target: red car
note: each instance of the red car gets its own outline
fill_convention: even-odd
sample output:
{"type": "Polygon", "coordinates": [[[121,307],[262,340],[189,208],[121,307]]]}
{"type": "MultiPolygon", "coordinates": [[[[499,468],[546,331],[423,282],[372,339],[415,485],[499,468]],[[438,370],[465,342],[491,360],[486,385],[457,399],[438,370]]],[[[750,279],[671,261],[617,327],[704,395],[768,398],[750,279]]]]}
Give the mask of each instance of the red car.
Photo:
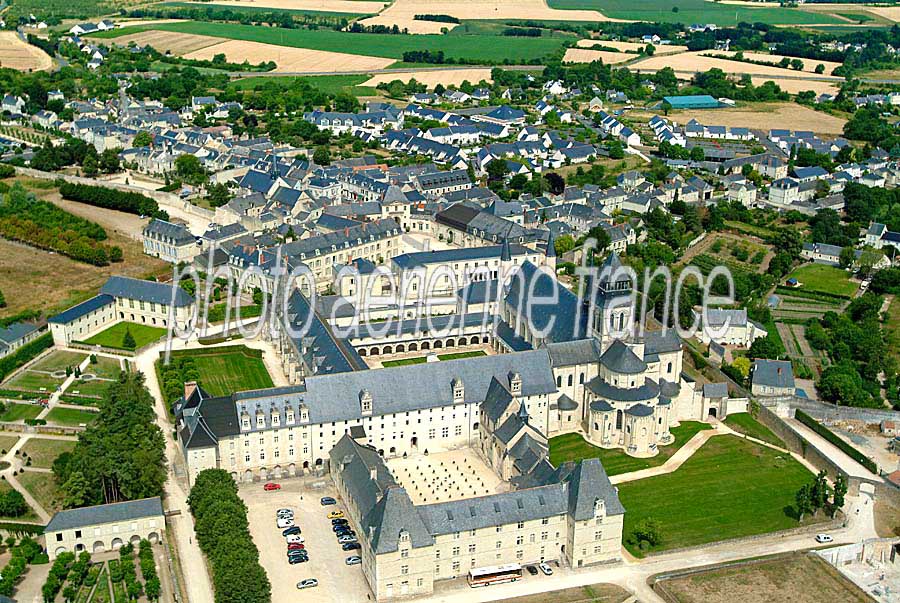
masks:
{"type": "Polygon", "coordinates": [[[277,483],[273,483],[269,482],[271,483],[266,483],[264,486],[264,490],[267,491],[272,491],[279,490],[281,489],[281,485],[277,483]]]}
{"type": "Polygon", "coordinates": [[[292,543],[287,546],[288,551],[297,550],[303,550],[305,549],[305,545],[301,543],[292,543]]]}

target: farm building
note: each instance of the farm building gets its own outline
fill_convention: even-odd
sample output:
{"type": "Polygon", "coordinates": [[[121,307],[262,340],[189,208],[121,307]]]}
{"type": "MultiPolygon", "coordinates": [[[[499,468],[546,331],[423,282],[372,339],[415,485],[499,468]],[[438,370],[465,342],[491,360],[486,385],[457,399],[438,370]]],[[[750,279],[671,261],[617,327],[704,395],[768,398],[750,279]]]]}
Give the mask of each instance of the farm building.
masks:
{"type": "Polygon", "coordinates": [[[665,96],[663,102],[671,106],[672,109],[711,109],[720,107],[721,103],[713,97],[709,95],[688,95],[684,96],[665,96]]]}

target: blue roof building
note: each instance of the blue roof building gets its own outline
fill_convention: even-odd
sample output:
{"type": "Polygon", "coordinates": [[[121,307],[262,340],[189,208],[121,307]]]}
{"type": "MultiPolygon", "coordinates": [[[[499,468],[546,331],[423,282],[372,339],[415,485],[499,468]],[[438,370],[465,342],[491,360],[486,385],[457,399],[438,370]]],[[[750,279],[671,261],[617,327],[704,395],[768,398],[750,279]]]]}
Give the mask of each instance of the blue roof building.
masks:
{"type": "Polygon", "coordinates": [[[721,107],[721,103],[713,97],[709,95],[688,95],[684,96],[665,96],[662,103],[667,103],[674,109],[712,109],[721,107]]]}

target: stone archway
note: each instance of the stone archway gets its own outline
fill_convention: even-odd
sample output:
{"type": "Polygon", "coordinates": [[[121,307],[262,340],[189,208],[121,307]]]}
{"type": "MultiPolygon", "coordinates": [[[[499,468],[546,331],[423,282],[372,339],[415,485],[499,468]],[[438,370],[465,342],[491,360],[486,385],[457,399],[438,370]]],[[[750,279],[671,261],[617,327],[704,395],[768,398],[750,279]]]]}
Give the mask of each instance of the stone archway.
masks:
{"type": "Polygon", "coordinates": [[[409,346],[409,351],[412,352],[418,351],[418,345],[415,343],[410,343],[409,346]]]}
{"type": "Polygon", "coordinates": [[[383,347],[382,353],[386,355],[389,355],[393,353],[393,347],[389,345],[383,347]]]}
{"type": "Polygon", "coordinates": [[[66,548],[64,547],[58,547],[55,551],[55,555],[58,556],[61,554],[66,552],[66,548]]]}
{"type": "Polygon", "coordinates": [[[455,340],[452,338],[447,338],[445,346],[447,348],[456,346],[455,345],[455,340]]]}
{"type": "Polygon", "coordinates": [[[370,356],[375,356],[379,355],[379,348],[377,347],[372,347],[369,352],[370,356]]]}
{"type": "Polygon", "coordinates": [[[470,339],[470,345],[474,345],[479,343],[479,338],[476,334],[476,336],[472,336],[470,339]]]}
{"type": "Polygon", "coordinates": [[[441,341],[439,340],[438,340],[434,342],[434,349],[439,349],[443,348],[443,345],[441,341]]]}
{"type": "Polygon", "coordinates": [[[103,553],[105,550],[105,544],[101,541],[95,541],[92,548],[92,553],[96,554],[99,553],[103,553]]]}
{"type": "Polygon", "coordinates": [[[427,341],[421,343],[421,350],[424,351],[426,351],[430,349],[430,343],[427,341]]]}
{"type": "Polygon", "coordinates": [[[247,482],[252,482],[253,480],[253,474],[252,470],[248,469],[244,472],[244,481],[247,482]]]}
{"type": "Polygon", "coordinates": [[[112,550],[119,550],[124,544],[123,540],[122,539],[117,537],[112,540],[111,545],[112,550]]]}
{"type": "Polygon", "coordinates": [[[395,352],[398,353],[403,353],[407,350],[405,350],[405,346],[402,344],[397,344],[395,352]]]}
{"type": "Polygon", "coordinates": [[[156,532],[152,532],[148,534],[148,541],[152,544],[156,544],[160,541],[159,534],[156,532]]]}
{"type": "Polygon", "coordinates": [[[365,348],[360,348],[359,351],[360,356],[363,357],[367,356],[367,352],[365,348]]]}
{"type": "Polygon", "coordinates": [[[140,546],[141,538],[139,535],[133,535],[130,539],[130,544],[131,544],[136,547],[140,546]]]}

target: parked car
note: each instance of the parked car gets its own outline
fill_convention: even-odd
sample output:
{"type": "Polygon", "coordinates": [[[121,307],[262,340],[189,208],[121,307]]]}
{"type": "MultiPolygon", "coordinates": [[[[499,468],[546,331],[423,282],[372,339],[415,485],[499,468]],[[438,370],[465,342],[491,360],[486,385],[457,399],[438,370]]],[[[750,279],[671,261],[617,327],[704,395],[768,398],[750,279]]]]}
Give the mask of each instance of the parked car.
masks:
{"type": "Polygon", "coordinates": [[[328,514],[328,519],[337,519],[344,518],[344,515],[342,511],[338,510],[339,511],[333,511],[328,514]]]}
{"type": "Polygon", "coordinates": [[[361,545],[357,542],[347,542],[342,544],[342,551],[361,550],[361,545]]]}
{"type": "Polygon", "coordinates": [[[529,574],[533,576],[538,574],[539,573],[537,568],[533,565],[527,565],[526,568],[529,574]]]}
{"type": "Polygon", "coordinates": [[[289,557],[288,560],[289,564],[295,564],[304,563],[308,561],[308,557],[303,557],[295,556],[293,557],[289,557]]]}
{"type": "Polygon", "coordinates": [[[284,529],[294,527],[293,523],[293,519],[278,518],[276,524],[279,529],[284,529]]]}
{"type": "Polygon", "coordinates": [[[353,529],[347,524],[337,524],[339,525],[334,525],[332,528],[333,532],[338,533],[344,531],[349,531],[353,529]]]}
{"type": "Polygon", "coordinates": [[[300,535],[290,535],[286,537],[286,541],[288,544],[297,543],[304,543],[305,541],[304,537],[300,535]]]}
{"type": "Polygon", "coordinates": [[[361,564],[361,557],[356,555],[348,557],[347,557],[345,561],[346,565],[352,566],[353,565],[361,564]]]}
{"type": "Polygon", "coordinates": [[[343,544],[348,543],[357,542],[355,535],[346,535],[339,538],[338,539],[338,543],[343,544]]]}
{"type": "Polygon", "coordinates": [[[289,508],[281,508],[276,511],[277,514],[281,514],[286,513],[293,514],[293,510],[289,508]]]}
{"type": "Polygon", "coordinates": [[[336,518],[331,520],[332,525],[345,525],[349,523],[347,519],[345,518],[336,518]]]}
{"type": "Polygon", "coordinates": [[[549,576],[553,574],[553,571],[551,567],[546,563],[543,562],[539,564],[540,571],[541,570],[545,575],[549,576]]]}
{"type": "Polygon", "coordinates": [[[308,588],[317,587],[318,583],[317,579],[312,578],[306,579],[301,581],[297,583],[297,589],[304,589],[308,588]]]}
{"type": "Polygon", "coordinates": [[[304,550],[289,550],[287,553],[288,556],[296,556],[307,557],[309,556],[308,551],[304,550]]]}
{"type": "Polygon", "coordinates": [[[284,530],[283,529],[282,535],[286,537],[286,536],[295,535],[299,535],[301,532],[300,528],[295,526],[292,526],[288,528],[284,530]]]}
{"type": "Polygon", "coordinates": [[[321,505],[324,506],[334,505],[337,504],[337,500],[331,497],[322,497],[320,500],[321,505]]]}
{"type": "Polygon", "coordinates": [[[295,516],[294,515],[293,511],[288,510],[284,511],[279,510],[276,514],[276,518],[292,518],[295,516]]]}
{"type": "Polygon", "coordinates": [[[827,534],[817,534],[815,537],[816,542],[824,544],[825,543],[829,543],[833,542],[833,537],[827,534]]]}
{"type": "Polygon", "coordinates": [[[305,545],[300,543],[290,543],[287,545],[288,551],[299,550],[305,550],[305,545]]]}
{"type": "Polygon", "coordinates": [[[275,483],[269,482],[271,483],[266,483],[264,486],[264,491],[272,491],[279,490],[281,489],[281,485],[277,483],[275,483]]]}

